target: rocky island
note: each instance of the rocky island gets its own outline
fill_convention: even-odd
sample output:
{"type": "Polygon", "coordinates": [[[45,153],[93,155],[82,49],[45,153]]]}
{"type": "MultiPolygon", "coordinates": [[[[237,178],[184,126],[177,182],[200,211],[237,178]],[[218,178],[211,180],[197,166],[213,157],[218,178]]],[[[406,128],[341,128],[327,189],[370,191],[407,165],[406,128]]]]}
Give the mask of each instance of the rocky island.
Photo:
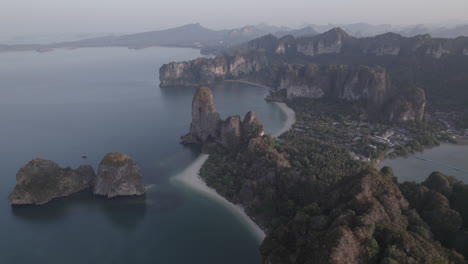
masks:
{"type": "Polygon", "coordinates": [[[92,167],[88,165],[82,166],[75,170],[68,168],[62,168],[52,161],[38,158],[32,160],[18,171],[16,177],[16,186],[12,192],[8,197],[9,202],[14,205],[31,204],[41,205],[48,202],[55,198],[63,197],[90,188],[95,178],[95,173],[92,167]]]}
{"type": "Polygon", "coordinates": [[[32,160],[18,171],[16,177],[16,185],[8,197],[9,202],[13,205],[26,205],[30,204],[39,205],[45,204],[56,198],[65,197],[84,190],[93,189],[93,194],[106,196],[110,198],[117,196],[138,195],[144,194],[144,189],[141,172],[136,164],[129,156],[118,153],[108,153],[100,163],[97,177],[93,168],[89,165],[80,166],[78,169],[62,168],[53,161],[38,158],[32,160]]]}
{"type": "Polygon", "coordinates": [[[119,153],[113,152],[107,154],[100,163],[97,176],[93,188],[93,192],[95,195],[106,196],[110,198],[118,196],[122,196],[143,195],[145,190],[143,183],[143,178],[140,169],[133,159],[127,155],[119,153]]]}

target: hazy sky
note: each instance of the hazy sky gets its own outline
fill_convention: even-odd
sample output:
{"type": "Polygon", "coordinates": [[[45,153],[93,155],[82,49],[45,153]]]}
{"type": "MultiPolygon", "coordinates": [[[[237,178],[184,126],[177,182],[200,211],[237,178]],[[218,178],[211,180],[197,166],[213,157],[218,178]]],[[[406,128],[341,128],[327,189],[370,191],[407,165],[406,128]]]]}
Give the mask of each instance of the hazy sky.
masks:
{"type": "Polygon", "coordinates": [[[262,22],[278,25],[298,26],[304,23],[314,23],[318,24],[366,22],[371,23],[412,24],[438,22],[442,22],[450,20],[468,20],[468,0],[325,0],[319,1],[309,0],[148,0],[0,0],[0,35],[25,34],[100,32],[136,32],[166,28],[196,22],[211,28],[230,28],[250,24],[256,24],[262,22]]]}

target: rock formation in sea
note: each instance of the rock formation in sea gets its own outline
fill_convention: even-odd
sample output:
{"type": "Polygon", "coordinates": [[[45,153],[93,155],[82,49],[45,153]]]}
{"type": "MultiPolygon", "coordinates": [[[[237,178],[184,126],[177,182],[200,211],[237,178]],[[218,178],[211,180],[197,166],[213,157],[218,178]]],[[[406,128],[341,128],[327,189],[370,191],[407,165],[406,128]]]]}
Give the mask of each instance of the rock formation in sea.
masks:
{"type": "Polygon", "coordinates": [[[192,61],[174,62],[164,65],[160,68],[159,73],[161,83],[161,87],[170,86],[195,86],[208,85],[218,81],[234,78],[238,78],[263,69],[267,64],[267,58],[264,52],[251,51],[239,51],[212,58],[198,58],[192,61]]]}
{"type": "Polygon", "coordinates": [[[121,153],[111,152],[104,157],[100,163],[95,183],[93,187],[93,194],[98,195],[105,196],[109,198],[120,196],[124,196],[143,195],[145,191],[143,183],[143,178],[140,169],[134,160],[129,156],[121,153]]]}
{"type": "Polygon", "coordinates": [[[252,111],[248,112],[242,122],[240,116],[229,116],[226,120],[222,120],[213,102],[213,97],[211,89],[205,86],[201,86],[196,92],[192,104],[192,120],[189,133],[181,137],[181,144],[191,144],[204,145],[208,143],[218,143],[227,148],[237,147],[240,142],[248,142],[251,138],[261,136],[264,134],[263,126],[260,121],[252,111]]]}
{"type": "Polygon", "coordinates": [[[8,197],[9,202],[14,205],[31,204],[41,205],[48,202],[55,198],[64,197],[89,188],[92,184],[96,177],[93,168],[88,165],[81,166],[77,169],[66,168],[62,168],[53,161],[38,158],[31,161],[20,169],[17,173],[16,178],[16,185],[13,191],[8,197]]]}
{"type": "Polygon", "coordinates": [[[219,137],[219,128],[221,120],[220,116],[213,102],[213,97],[211,89],[207,87],[203,86],[197,90],[192,102],[192,121],[190,127],[190,132],[181,138],[181,142],[185,144],[201,144],[209,140],[213,140],[219,137]]]}

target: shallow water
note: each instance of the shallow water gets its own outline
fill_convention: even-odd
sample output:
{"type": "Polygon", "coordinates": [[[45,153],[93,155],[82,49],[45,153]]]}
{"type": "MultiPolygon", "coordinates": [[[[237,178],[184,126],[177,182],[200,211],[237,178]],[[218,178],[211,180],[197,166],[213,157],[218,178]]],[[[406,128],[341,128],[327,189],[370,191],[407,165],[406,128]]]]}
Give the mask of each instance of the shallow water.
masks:
{"type": "MultiPolygon", "coordinates": [[[[169,48],[154,48],[136,51],[122,48],[91,48],[75,50],[60,50],[49,53],[36,53],[32,52],[0,54],[0,196],[0,263],[249,263],[259,263],[258,242],[246,226],[221,205],[195,192],[170,184],[168,179],[182,171],[198,157],[198,150],[179,145],[179,137],[189,130],[191,103],[195,88],[159,88],[158,70],[161,65],[170,61],[187,60],[200,56],[198,50],[169,48]],[[101,158],[110,151],[122,152],[132,156],[138,163],[144,175],[145,185],[154,185],[144,198],[97,199],[87,192],[56,200],[46,205],[16,208],[9,205],[5,198],[15,185],[15,172],[30,160],[37,157],[51,159],[63,166],[75,167],[87,162],[96,168],[101,158]],[[88,156],[87,160],[80,159],[83,154],[88,156]]],[[[282,127],[287,117],[276,105],[264,102],[265,89],[245,84],[223,83],[212,87],[216,106],[223,117],[234,114],[243,115],[252,109],[263,122],[268,132],[274,133],[282,127]]]]}
{"type": "Polygon", "coordinates": [[[439,171],[445,174],[453,176],[466,183],[468,183],[468,146],[464,145],[443,144],[439,146],[425,150],[421,153],[417,153],[406,157],[401,157],[394,159],[388,159],[379,164],[379,167],[387,166],[391,167],[394,171],[395,176],[397,176],[400,182],[409,181],[422,182],[434,171],[439,171]],[[447,167],[448,166],[458,168],[459,170],[447,167]],[[445,166],[433,162],[443,163],[445,166]],[[426,159],[426,161],[419,159],[421,158],[426,159]]]}

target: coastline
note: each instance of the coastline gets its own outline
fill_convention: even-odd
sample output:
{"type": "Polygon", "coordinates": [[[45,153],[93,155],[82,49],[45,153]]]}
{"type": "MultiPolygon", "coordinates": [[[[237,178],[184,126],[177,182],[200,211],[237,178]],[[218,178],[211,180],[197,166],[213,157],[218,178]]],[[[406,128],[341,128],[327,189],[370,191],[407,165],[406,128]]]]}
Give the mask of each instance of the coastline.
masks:
{"type": "MultiPolygon", "coordinates": [[[[281,109],[286,116],[286,121],[282,128],[278,131],[275,133],[271,135],[274,137],[278,137],[285,132],[289,130],[296,121],[296,117],[295,113],[292,109],[288,107],[286,103],[282,102],[272,102],[275,104],[281,109]]],[[[268,89],[268,90],[272,89],[270,87],[260,84],[252,82],[241,80],[224,80],[224,82],[235,82],[247,84],[256,86],[268,89]]]]}
{"type": "Polygon", "coordinates": [[[248,84],[260,87],[269,89],[270,91],[270,87],[260,84],[252,82],[240,80],[223,80],[223,82],[236,82],[241,83],[248,84]]]}
{"type": "MultiPolygon", "coordinates": [[[[207,154],[200,154],[193,163],[182,172],[171,178],[171,180],[182,184],[208,197],[221,204],[233,213],[237,218],[243,222],[259,242],[262,242],[266,235],[264,231],[247,215],[243,207],[232,203],[216,192],[216,190],[209,187],[199,175],[199,172],[203,165],[210,156],[207,154]]],[[[273,137],[277,137],[289,130],[296,121],[295,112],[284,103],[274,102],[283,112],[286,116],[286,120],[283,126],[280,130],[273,134],[273,137]]],[[[263,87],[266,87],[258,84],[241,81],[241,82],[263,87]]],[[[240,81],[231,81],[235,83],[240,81]]]]}
{"type": "Polygon", "coordinates": [[[215,190],[207,186],[205,182],[200,178],[199,173],[201,168],[208,158],[210,156],[207,154],[200,154],[194,162],[182,172],[174,177],[171,178],[171,181],[176,181],[183,184],[192,189],[212,199],[221,204],[230,211],[240,220],[248,227],[249,231],[253,233],[258,241],[262,242],[266,235],[264,231],[246,214],[244,208],[238,205],[232,203],[222,196],[218,194],[215,190]]]}
{"type": "Polygon", "coordinates": [[[285,104],[287,103],[278,102],[274,102],[284,113],[286,116],[286,121],[282,128],[271,136],[276,137],[278,137],[285,132],[289,130],[296,121],[296,116],[294,111],[285,104]]]}

